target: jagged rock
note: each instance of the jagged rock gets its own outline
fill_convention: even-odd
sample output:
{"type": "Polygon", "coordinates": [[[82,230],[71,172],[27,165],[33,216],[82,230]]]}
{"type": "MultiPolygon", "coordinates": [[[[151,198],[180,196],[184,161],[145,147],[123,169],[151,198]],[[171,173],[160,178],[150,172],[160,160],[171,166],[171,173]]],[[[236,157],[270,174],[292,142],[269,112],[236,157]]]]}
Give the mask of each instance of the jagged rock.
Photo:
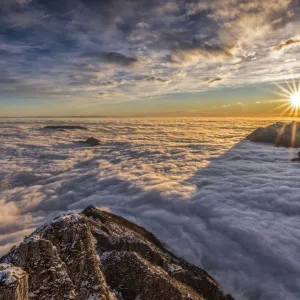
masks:
{"type": "Polygon", "coordinates": [[[277,146],[291,147],[296,148],[300,147],[300,123],[296,122],[286,123],[280,122],[271,125],[264,128],[258,128],[251,133],[251,134],[246,137],[250,140],[256,142],[271,143],[277,146]]]}
{"type": "Polygon", "coordinates": [[[87,128],[82,126],[72,125],[51,125],[49,126],[45,126],[44,129],[48,129],[61,131],[70,130],[77,130],[75,129],[83,130],[87,130],[87,128]]]}
{"type": "Polygon", "coordinates": [[[0,300],[28,300],[28,274],[23,270],[21,268],[15,267],[10,264],[0,264],[0,300]]]}
{"type": "Polygon", "coordinates": [[[102,211],[90,206],[79,214],[70,214],[56,218],[52,223],[46,224],[38,229],[16,248],[0,259],[1,263],[9,263],[26,270],[29,274],[29,299],[48,300],[52,299],[101,300],[183,300],[233,300],[232,296],[223,294],[215,280],[204,271],[177,257],[163,247],[160,241],[151,233],[145,229],[121,217],[102,211]]]}

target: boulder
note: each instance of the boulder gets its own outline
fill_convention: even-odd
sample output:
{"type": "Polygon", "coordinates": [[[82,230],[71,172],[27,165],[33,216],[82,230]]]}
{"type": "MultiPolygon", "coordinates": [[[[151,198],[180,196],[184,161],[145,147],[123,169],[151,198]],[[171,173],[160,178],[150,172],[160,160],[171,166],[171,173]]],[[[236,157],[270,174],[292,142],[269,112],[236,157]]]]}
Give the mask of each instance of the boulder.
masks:
{"type": "Polygon", "coordinates": [[[246,138],[254,142],[270,143],[277,146],[291,147],[296,148],[300,147],[300,122],[295,122],[288,123],[278,122],[263,128],[258,128],[251,133],[246,138]]]}

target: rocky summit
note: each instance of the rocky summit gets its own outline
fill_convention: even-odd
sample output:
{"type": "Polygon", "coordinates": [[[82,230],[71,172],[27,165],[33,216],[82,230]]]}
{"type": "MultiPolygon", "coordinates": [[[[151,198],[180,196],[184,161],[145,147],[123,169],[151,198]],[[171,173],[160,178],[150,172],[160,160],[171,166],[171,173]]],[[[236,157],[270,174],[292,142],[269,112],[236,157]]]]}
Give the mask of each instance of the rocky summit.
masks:
{"type": "Polygon", "coordinates": [[[290,123],[278,122],[274,124],[268,126],[264,128],[258,128],[251,133],[246,138],[254,142],[258,142],[269,143],[279,146],[289,147],[296,148],[300,147],[300,123],[295,121],[290,123]]]}
{"type": "Polygon", "coordinates": [[[145,229],[119,216],[89,206],[83,212],[61,216],[37,229],[18,246],[13,248],[9,253],[0,259],[0,300],[69,300],[73,299],[80,300],[177,300],[181,299],[190,300],[233,300],[232,296],[223,294],[215,280],[203,270],[192,265],[168,251],[154,235],[145,229]]]}

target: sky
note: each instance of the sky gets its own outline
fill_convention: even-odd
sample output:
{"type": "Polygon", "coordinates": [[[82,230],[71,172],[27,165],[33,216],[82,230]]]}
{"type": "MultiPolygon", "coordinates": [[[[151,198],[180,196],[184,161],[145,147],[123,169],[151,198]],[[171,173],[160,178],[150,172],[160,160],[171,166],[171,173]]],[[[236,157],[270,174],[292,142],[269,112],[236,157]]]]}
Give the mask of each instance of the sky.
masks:
{"type": "Polygon", "coordinates": [[[178,0],[174,1],[160,0],[84,0],[1,0],[0,15],[0,116],[138,116],[159,115],[173,116],[190,115],[253,116],[280,115],[278,88],[277,84],[284,85],[292,81],[299,83],[300,74],[300,34],[300,0],[199,0],[178,0]]]}

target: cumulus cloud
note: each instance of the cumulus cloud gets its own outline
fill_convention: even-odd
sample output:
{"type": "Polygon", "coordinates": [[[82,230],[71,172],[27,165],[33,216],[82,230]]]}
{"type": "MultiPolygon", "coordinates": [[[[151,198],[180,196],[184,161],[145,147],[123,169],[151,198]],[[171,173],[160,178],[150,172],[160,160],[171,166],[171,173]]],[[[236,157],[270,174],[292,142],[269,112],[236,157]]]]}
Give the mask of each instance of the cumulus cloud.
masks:
{"type": "MultiPolygon", "coordinates": [[[[1,85],[1,97],[31,97],[51,100],[54,98],[59,99],[72,95],[70,101],[77,97],[89,96],[91,92],[91,81],[86,74],[86,80],[69,82],[72,73],[89,73],[105,74],[107,78],[97,79],[97,84],[108,82],[123,82],[112,86],[108,92],[112,97],[117,94],[124,98],[134,100],[141,99],[145,90],[154,92],[153,96],[161,96],[174,92],[198,92],[213,88],[217,84],[206,84],[205,77],[213,78],[217,69],[222,65],[222,73],[231,73],[231,80],[222,81],[223,86],[241,85],[278,80],[287,75],[287,69],[298,69],[299,61],[285,62],[295,57],[297,45],[298,38],[292,38],[287,44],[282,42],[288,36],[297,37],[299,25],[299,8],[296,1],[286,0],[271,2],[267,0],[258,0],[247,2],[241,0],[185,1],[146,1],[121,0],[111,1],[57,1],[49,3],[40,0],[30,1],[6,0],[0,9],[0,53],[4,58],[0,63],[0,69],[10,73],[12,80],[1,85]],[[133,79],[149,74],[149,70],[154,70],[159,78],[171,78],[174,85],[164,85],[158,92],[155,86],[158,80],[139,81],[133,79]],[[282,51],[272,51],[275,45],[281,49],[289,48],[284,62],[280,56],[282,51]],[[174,74],[187,74],[180,77],[174,74]]],[[[95,90],[95,95],[102,91],[95,90]]]]}
{"type": "Polygon", "coordinates": [[[297,156],[297,149],[293,150],[248,142],[242,139],[256,127],[266,126],[271,120],[247,120],[179,119],[105,119],[96,120],[85,119],[62,120],[21,120],[12,122],[2,121],[0,125],[0,135],[3,141],[0,146],[0,163],[4,166],[0,171],[1,184],[0,189],[0,250],[3,255],[12,245],[21,241],[23,235],[28,234],[33,228],[63,212],[82,209],[91,204],[103,207],[130,219],[151,230],[177,254],[202,267],[216,277],[226,291],[232,293],[236,299],[283,300],[298,300],[300,288],[298,279],[300,274],[299,252],[300,246],[299,198],[300,194],[298,180],[300,173],[298,165],[290,162],[291,157],[297,156]],[[56,132],[41,132],[35,129],[45,125],[70,123],[88,127],[88,131],[56,132]],[[101,139],[101,145],[95,149],[73,142],[92,135],[101,139]]]}

